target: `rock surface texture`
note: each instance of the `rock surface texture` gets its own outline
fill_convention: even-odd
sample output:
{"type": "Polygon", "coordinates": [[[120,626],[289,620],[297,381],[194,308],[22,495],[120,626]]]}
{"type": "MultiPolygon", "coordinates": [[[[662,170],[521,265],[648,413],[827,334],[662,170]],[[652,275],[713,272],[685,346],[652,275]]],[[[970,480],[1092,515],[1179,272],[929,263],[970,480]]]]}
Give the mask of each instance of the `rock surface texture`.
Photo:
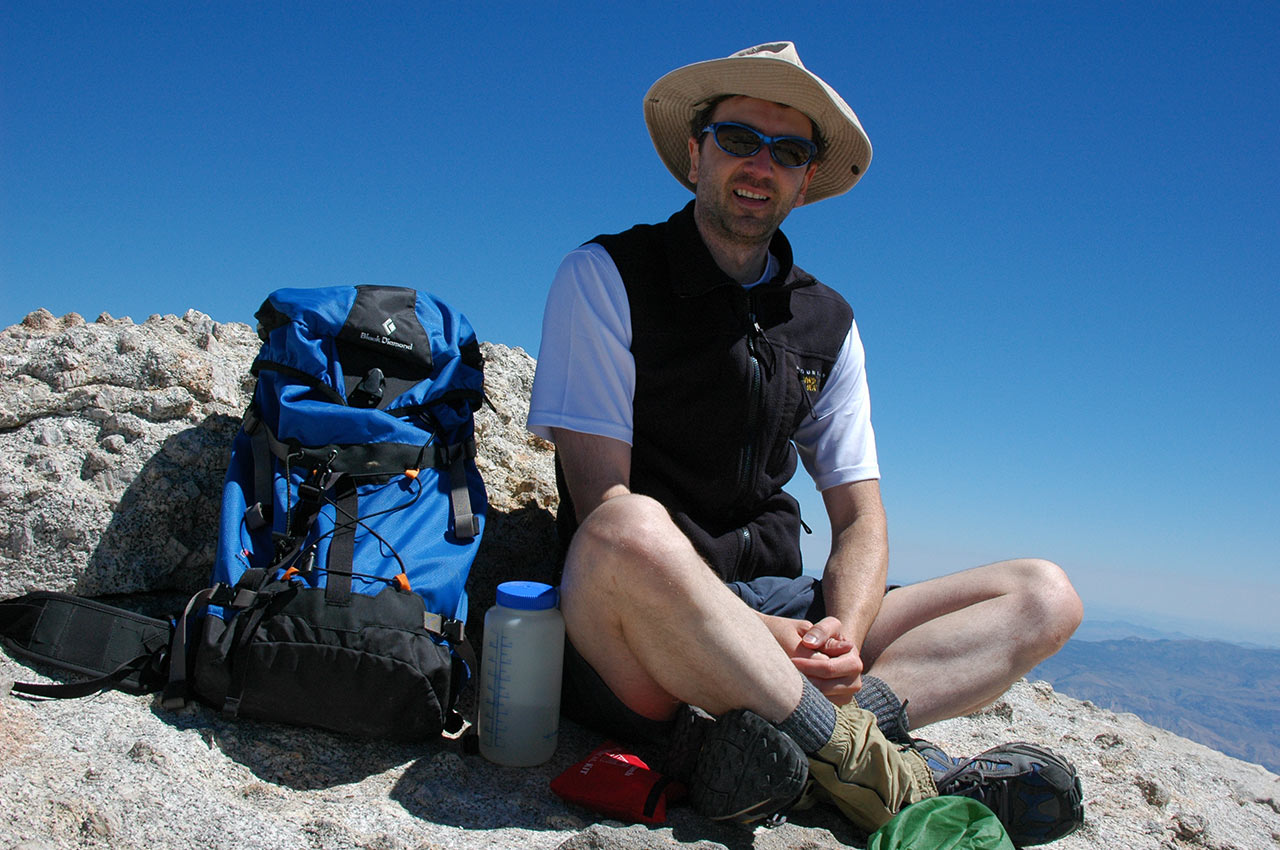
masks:
{"type": "MultiPolygon", "coordinates": [[[[660,828],[627,825],[560,802],[547,783],[599,744],[598,736],[566,722],[555,758],[539,769],[500,768],[441,743],[409,745],[365,741],[280,725],[226,720],[202,705],[166,712],[155,699],[112,692],[84,700],[41,703],[8,695],[8,682],[44,678],[0,654],[0,848],[176,848],[205,847],[424,850],[431,848],[831,848],[864,845],[866,840],[830,809],[798,813],[780,827],[749,829],[710,824],[680,806],[660,828]]],[[[190,311],[184,317],[154,316],[142,323],[102,316],[96,322],[39,311],[0,333],[0,597],[35,589],[177,598],[204,585],[210,568],[222,475],[232,434],[253,387],[248,368],[258,344],[252,329],[190,311]]],[[[1023,682],[979,714],[934,725],[923,732],[956,754],[970,754],[1013,738],[1045,743],[1071,758],[1082,774],[1087,824],[1054,847],[1248,850],[1280,847],[1280,777],[1120,714],[1057,694],[1045,684],[1023,682]]],[[[488,406],[478,415],[479,463],[492,497],[489,524],[471,584],[473,631],[500,581],[512,577],[553,580],[556,560],[554,479],[551,447],[523,430],[534,361],[520,349],[484,344],[488,406]]]]}

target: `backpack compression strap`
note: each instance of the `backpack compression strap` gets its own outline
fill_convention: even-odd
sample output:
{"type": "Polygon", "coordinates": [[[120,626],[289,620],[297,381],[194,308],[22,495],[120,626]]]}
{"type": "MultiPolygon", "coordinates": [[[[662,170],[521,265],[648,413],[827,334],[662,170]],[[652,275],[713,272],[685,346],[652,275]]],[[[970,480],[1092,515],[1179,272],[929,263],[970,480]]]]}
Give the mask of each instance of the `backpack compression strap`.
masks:
{"type": "Polygon", "coordinates": [[[337,476],[333,489],[333,500],[335,507],[335,527],[328,554],[325,599],[329,604],[346,605],[350,600],[354,567],[355,533],[359,521],[358,496],[354,480],[347,474],[337,476]]]}
{"type": "Polygon", "coordinates": [[[472,439],[465,442],[448,446],[436,446],[436,467],[448,469],[450,485],[450,498],[454,516],[455,536],[460,539],[467,540],[474,539],[480,532],[479,518],[475,514],[471,503],[467,472],[466,461],[475,459],[476,453],[476,442],[472,439]]]}
{"type": "Polygon", "coordinates": [[[0,641],[14,654],[25,660],[46,664],[93,677],[89,681],[59,684],[14,683],[13,691],[34,696],[57,698],[81,697],[112,687],[138,694],[151,693],[163,684],[171,626],[167,621],[147,617],[91,600],[56,592],[34,592],[21,597],[0,602],[0,641]]]}
{"type": "MultiPolygon", "coordinates": [[[[263,494],[273,493],[271,456],[287,464],[309,468],[319,468],[360,477],[399,475],[409,470],[422,468],[431,444],[419,445],[392,443],[378,443],[305,447],[280,441],[259,415],[252,403],[245,414],[242,428],[250,437],[254,460],[255,489],[260,501],[247,509],[246,520],[252,530],[270,523],[270,502],[262,502],[263,494]]],[[[433,466],[448,473],[455,536],[461,540],[472,541],[480,532],[479,519],[472,504],[467,474],[467,461],[474,461],[477,452],[475,439],[451,445],[435,444],[433,466]]]]}
{"type": "Polygon", "coordinates": [[[198,617],[211,605],[234,607],[248,607],[257,595],[251,584],[262,585],[270,574],[264,569],[251,569],[246,571],[241,583],[234,587],[220,583],[200,591],[191,597],[174,627],[170,662],[167,669],[167,681],[163,682],[162,707],[176,711],[186,705],[188,694],[187,678],[191,664],[193,634],[198,617]]]}

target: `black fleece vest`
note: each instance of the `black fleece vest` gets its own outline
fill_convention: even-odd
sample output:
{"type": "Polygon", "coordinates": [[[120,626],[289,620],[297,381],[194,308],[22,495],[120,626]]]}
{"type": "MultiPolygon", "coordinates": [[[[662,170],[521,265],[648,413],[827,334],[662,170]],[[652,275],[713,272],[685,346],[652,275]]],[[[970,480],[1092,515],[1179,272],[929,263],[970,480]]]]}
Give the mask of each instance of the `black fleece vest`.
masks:
{"type": "MultiPolygon", "coordinates": [[[[791,439],[821,391],[853,321],[852,310],[840,295],[793,265],[790,244],[779,231],[769,247],[780,265],[776,278],[747,290],[731,279],[716,264],[695,227],[692,202],[665,222],[591,240],[606,248],[619,271],[630,302],[633,356],[637,365],[630,489],[661,501],[698,550],[726,582],[766,575],[797,576],[801,573],[799,505],[781,489],[795,472],[797,457],[791,439]]],[[[560,521],[566,542],[576,526],[572,503],[560,475],[560,521]]]]}

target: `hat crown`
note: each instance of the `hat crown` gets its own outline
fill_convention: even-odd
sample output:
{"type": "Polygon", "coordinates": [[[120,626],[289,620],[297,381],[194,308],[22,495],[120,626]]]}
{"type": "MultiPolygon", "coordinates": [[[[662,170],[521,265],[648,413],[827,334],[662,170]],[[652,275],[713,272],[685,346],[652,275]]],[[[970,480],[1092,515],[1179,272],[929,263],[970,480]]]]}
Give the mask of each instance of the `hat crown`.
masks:
{"type": "Polygon", "coordinates": [[[771,58],[786,61],[800,68],[805,68],[800,58],[793,42],[783,41],[767,43],[744,49],[733,54],[728,58],[771,58]]]}

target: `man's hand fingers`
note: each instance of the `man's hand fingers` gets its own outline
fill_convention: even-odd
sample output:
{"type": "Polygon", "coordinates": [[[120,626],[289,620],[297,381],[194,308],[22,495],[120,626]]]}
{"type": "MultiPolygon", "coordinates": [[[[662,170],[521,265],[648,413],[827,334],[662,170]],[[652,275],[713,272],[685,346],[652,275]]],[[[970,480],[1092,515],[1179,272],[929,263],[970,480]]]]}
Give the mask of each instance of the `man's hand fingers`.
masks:
{"type": "Polygon", "coordinates": [[[860,658],[853,654],[830,656],[823,653],[811,653],[813,654],[792,656],[792,661],[797,670],[809,678],[837,681],[846,680],[852,681],[860,677],[863,667],[860,658]]]}
{"type": "Polygon", "coordinates": [[[802,644],[807,648],[820,651],[832,638],[840,638],[842,626],[838,618],[827,616],[804,632],[802,636],[802,644]]]}
{"type": "Polygon", "coordinates": [[[811,679],[814,685],[833,703],[837,705],[845,705],[852,702],[857,691],[861,689],[862,684],[860,675],[849,679],[831,680],[811,679]]]}
{"type": "Polygon", "coordinates": [[[849,652],[854,649],[854,645],[852,641],[844,637],[836,636],[828,639],[820,651],[829,656],[841,655],[849,652]]]}

